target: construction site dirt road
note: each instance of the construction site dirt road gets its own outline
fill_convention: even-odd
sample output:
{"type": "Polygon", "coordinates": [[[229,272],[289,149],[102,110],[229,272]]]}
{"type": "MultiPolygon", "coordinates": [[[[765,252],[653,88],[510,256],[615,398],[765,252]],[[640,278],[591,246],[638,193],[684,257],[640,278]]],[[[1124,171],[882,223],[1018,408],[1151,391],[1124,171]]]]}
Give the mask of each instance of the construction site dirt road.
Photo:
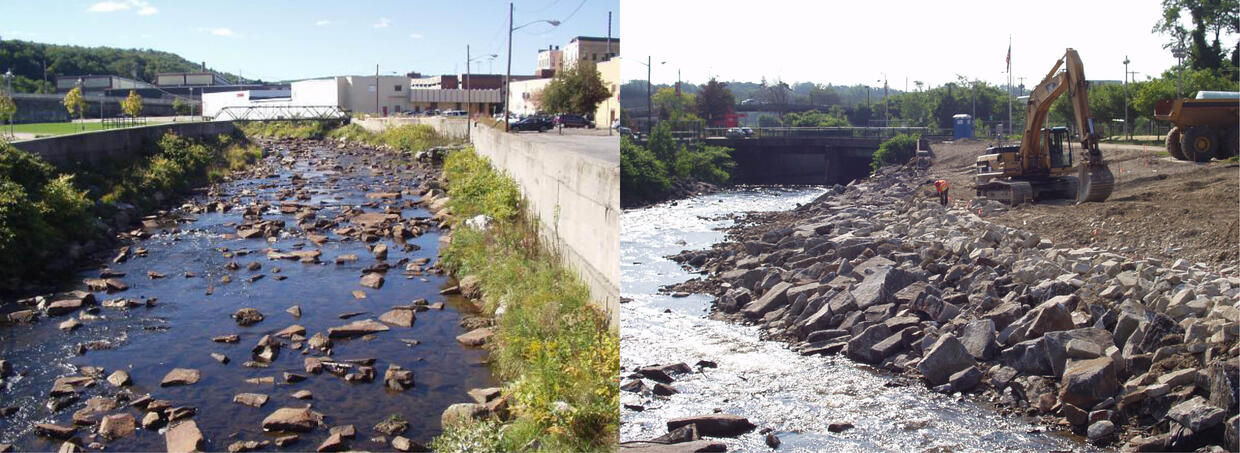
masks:
{"type": "MultiPolygon", "coordinates": [[[[1154,146],[1101,144],[1101,150],[1115,176],[1115,190],[1106,202],[1077,205],[1067,199],[1020,206],[994,216],[988,220],[1034,232],[1063,246],[1099,246],[1135,257],[1147,257],[1173,261],[1177,259],[1208,263],[1211,268],[1228,275],[1237,272],[1238,257],[1237,250],[1240,239],[1240,165],[1222,161],[1196,163],[1176,160],[1167,156],[1164,147],[1154,146]]],[[[976,157],[985,151],[988,142],[970,140],[931,144],[935,159],[932,177],[949,180],[952,203],[971,203],[975,197],[973,177],[976,157]]],[[[928,184],[925,189],[927,197],[933,197],[933,187],[928,184]]]]}

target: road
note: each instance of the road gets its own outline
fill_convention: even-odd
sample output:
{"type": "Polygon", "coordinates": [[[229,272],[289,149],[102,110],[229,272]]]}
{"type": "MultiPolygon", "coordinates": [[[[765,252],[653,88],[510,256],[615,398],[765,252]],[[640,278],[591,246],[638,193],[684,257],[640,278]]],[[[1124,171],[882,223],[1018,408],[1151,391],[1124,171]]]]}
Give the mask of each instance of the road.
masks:
{"type": "Polygon", "coordinates": [[[564,129],[562,133],[553,130],[544,133],[528,132],[519,132],[521,137],[536,143],[541,143],[565,150],[589,156],[607,163],[619,165],[619,134],[607,136],[607,130],[601,129],[564,129]]]}

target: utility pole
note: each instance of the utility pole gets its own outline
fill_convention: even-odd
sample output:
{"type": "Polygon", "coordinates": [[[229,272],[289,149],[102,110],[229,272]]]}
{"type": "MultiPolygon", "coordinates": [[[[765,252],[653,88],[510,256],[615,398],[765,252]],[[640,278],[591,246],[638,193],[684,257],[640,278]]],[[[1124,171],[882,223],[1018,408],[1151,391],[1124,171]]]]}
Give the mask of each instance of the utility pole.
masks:
{"type": "Polygon", "coordinates": [[[1172,53],[1175,58],[1177,58],[1177,98],[1183,98],[1182,89],[1182,76],[1183,58],[1187,55],[1186,50],[1181,43],[1172,49],[1172,53]]]}
{"type": "Polygon", "coordinates": [[[471,72],[470,63],[471,60],[470,55],[470,47],[467,43],[467,58],[466,60],[467,72],[464,86],[462,87],[466,92],[467,127],[467,142],[470,139],[472,126],[472,110],[471,101],[472,99],[469,84],[471,72]]]}
{"type": "Polygon", "coordinates": [[[514,25],[513,21],[514,5],[511,1],[510,4],[509,27],[507,62],[507,70],[505,80],[503,96],[504,102],[504,129],[506,133],[510,130],[509,121],[509,107],[510,87],[512,48],[512,37],[514,25]]]}
{"type": "Polygon", "coordinates": [[[647,68],[648,68],[647,86],[648,102],[648,114],[647,133],[649,134],[653,129],[653,120],[652,97],[651,89],[652,85],[651,79],[652,71],[651,67],[652,59],[648,54],[647,68]]]}
{"type": "Polygon", "coordinates": [[[1128,115],[1128,66],[1130,62],[1127,54],[1123,63],[1125,67],[1124,91],[1125,95],[1124,100],[1124,136],[1130,138],[1129,132],[1128,115]]]}

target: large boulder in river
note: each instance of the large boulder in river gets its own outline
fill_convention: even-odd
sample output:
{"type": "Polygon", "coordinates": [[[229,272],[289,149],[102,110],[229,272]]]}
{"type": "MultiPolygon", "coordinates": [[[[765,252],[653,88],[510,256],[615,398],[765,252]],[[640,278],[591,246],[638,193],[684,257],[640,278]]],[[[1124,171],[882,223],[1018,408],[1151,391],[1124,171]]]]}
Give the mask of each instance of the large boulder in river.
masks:
{"type": "Polygon", "coordinates": [[[175,368],[165,375],[161,382],[161,386],[165,387],[169,386],[188,385],[198,382],[200,375],[199,371],[195,369],[175,368]]]}
{"type": "Polygon", "coordinates": [[[341,326],[329,328],[328,333],[329,338],[344,338],[368,335],[389,330],[389,327],[372,319],[365,319],[341,326]]]}
{"type": "Polygon", "coordinates": [[[922,360],[918,363],[917,368],[927,380],[934,386],[948,383],[952,375],[969,367],[975,366],[976,362],[974,358],[959,340],[953,334],[944,334],[938,338],[926,352],[922,360]]]}
{"type": "Polygon", "coordinates": [[[995,324],[993,320],[989,319],[980,319],[969,323],[965,327],[960,339],[961,343],[965,346],[966,350],[975,358],[979,360],[990,360],[995,354],[997,349],[995,324]]]}
{"type": "Polygon", "coordinates": [[[1171,420],[1182,426],[1191,430],[1195,433],[1200,433],[1217,425],[1224,421],[1225,413],[1222,409],[1209,405],[1205,399],[1200,396],[1196,396],[1170,408],[1166,415],[1167,419],[1171,420]]]}
{"type": "Polygon", "coordinates": [[[1046,375],[1052,373],[1052,368],[1047,357],[1044,337],[1032,340],[1028,340],[1018,343],[1002,351],[1000,361],[1004,364],[1026,375],[1046,375]]]}
{"type": "Polygon", "coordinates": [[[193,420],[185,420],[169,428],[165,433],[166,451],[170,453],[187,453],[201,450],[203,446],[204,438],[201,432],[193,420]]]}
{"type": "Polygon", "coordinates": [[[1072,361],[1068,364],[1063,373],[1059,395],[1061,401],[1083,408],[1091,408],[1097,403],[1117,393],[1120,389],[1116,374],[1114,363],[1109,357],[1101,357],[1093,359],[1072,361]]]}
{"type": "Polygon", "coordinates": [[[308,408],[280,408],[265,418],[262,423],[262,428],[266,431],[287,431],[306,432],[311,431],[323,424],[323,415],[308,408]]]}
{"type": "Polygon", "coordinates": [[[728,414],[716,413],[711,414],[678,418],[666,421],[667,427],[669,432],[691,424],[696,425],[698,433],[703,436],[720,437],[735,437],[753,430],[756,426],[744,417],[728,414]]]}
{"type": "Polygon", "coordinates": [[[232,316],[240,326],[248,326],[262,321],[265,317],[257,309],[251,308],[242,308],[233,314],[232,316]]]}

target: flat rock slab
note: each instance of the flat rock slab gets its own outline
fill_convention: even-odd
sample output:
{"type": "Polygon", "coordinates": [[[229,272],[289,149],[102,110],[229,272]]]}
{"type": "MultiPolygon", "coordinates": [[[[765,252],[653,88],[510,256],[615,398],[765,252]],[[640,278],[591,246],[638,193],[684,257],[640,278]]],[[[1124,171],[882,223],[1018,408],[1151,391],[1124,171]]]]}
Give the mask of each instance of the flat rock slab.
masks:
{"type": "Polygon", "coordinates": [[[172,453],[187,453],[202,450],[204,440],[203,435],[193,420],[186,420],[168,429],[165,434],[166,448],[167,452],[172,453]]]}
{"type": "Polygon", "coordinates": [[[691,424],[696,425],[698,433],[703,436],[720,437],[735,437],[750,431],[757,427],[747,419],[740,416],[728,414],[709,414],[696,416],[678,418],[667,421],[667,427],[669,431],[691,424]]]}
{"type": "Polygon", "coordinates": [[[125,413],[106,416],[101,420],[99,427],[99,433],[104,437],[110,439],[116,439],[128,436],[134,433],[136,426],[136,419],[130,414],[125,413]]]}
{"type": "Polygon", "coordinates": [[[169,372],[161,381],[161,386],[165,386],[188,385],[196,383],[200,378],[200,372],[195,369],[176,368],[169,372]]]}
{"type": "Polygon", "coordinates": [[[727,452],[727,445],[719,441],[702,440],[693,441],[671,444],[650,443],[642,442],[627,443],[620,446],[619,451],[623,452],[646,453],[686,453],[709,452],[727,452]]]}
{"type": "Polygon", "coordinates": [[[307,432],[313,430],[323,424],[323,415],[308,408],[280,408],[271,414],[263,420],[262,426],[265,431],[284,431],[307,432]]]}
{"type": "Polygon", "coordinates": [[[386,312],[381,315],[379,319],[381,322],[402,327],[411,327],[416,319],[415,310],[411,308],[398,308],[386,312]]]}
{"type": "Polygon", "coordinates": [[[260,407],[268,401],[268,396],[264,394],[248,393],[242,393],[234,396],[233,401],[235,403],[241,404],[253,407],[260,407]]]}
{"type": "Polygon", "coordinates": [[[493,333],[491,329],[483,326],[482,328],[478,328],[464,334],[457,336],[457,341],[463,345],[476,347],[485,344],[492,337],[493,333]]]}
{"type": "Polygon", "coordinates": [[[328,333],[329,338],[344,338],[361,336],[390,330],[389,327],[379,322],[372,319],[366,319],[341,326],[329,328],[328,333]]]}

